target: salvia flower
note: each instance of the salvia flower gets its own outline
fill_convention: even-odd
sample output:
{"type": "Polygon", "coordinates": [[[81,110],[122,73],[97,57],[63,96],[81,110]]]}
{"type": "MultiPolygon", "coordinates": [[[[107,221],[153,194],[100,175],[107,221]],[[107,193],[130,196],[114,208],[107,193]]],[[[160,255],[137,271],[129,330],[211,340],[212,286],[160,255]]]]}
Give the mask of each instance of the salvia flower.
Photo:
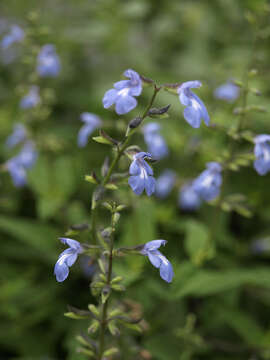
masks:
{"type": "Polygon", "coordinates": [[[10,32],[6,35],[3,38],[1,42],[1,46],[3,49],[7,49],[9,47],[14,43],[18,43],[22,41],[23,41],[25,35],[23,30],[17,25],[13,25],[11,28],[10,32]]]}
{"type": "Polygon", "coordinates": [[[199,194],[196,192],[192,183],[188,183],[188,184],[183,185],[179,192],[179,204],[180,208],[186,211],[193,211],[197,210],[200,206],[201,204],[201,200],[199,194]]]}
{"type": "Polygon", "coordinates": [[[130,166],[129,170],[130,176],[128,181],[130,186],[136,195],[141,195],[145,189],[147,196],[151,196],[155,190],[155,180],[153,176],[153,171],[149,164],[143,159],[147,158],[152,159],[152,154],[144,152],[139,152],[133,156],[133,160],[130,166]]]}
{"type": "Polygon", "coordinates": [[[207,126],[210,124],[210,119],[206,108],[204,104],[197,95],[193,93],[190,89],[193,88],[198,88],[202,86],[201,82],[197,81],[189,81],[184,83],[178,87],[178,91],[180,102],[186,107],[183,113],[185,120],[194,128],[199,128],[201,123],[202,118],[207,126]]]}
{"type": "Polygon", "coordinates": [[[22,149],[18,155],[8,160],[5,165],[6,168],[10,174],[12,178],[13,183],[16,187],[20,187],[24,186],[27,182],[27,177],[26,170],[32,168],[36,161],[38,155],[35,146],[32,142],[28,141],[24,145],[22,149]]]}
{"type": "Polygon", "coordinates": [[[222,178],[221,174],[222,168],[220,164],[216,162],[210,162],[208,163],[207,164],[207,169],[205,170],[194,180],[193,185],[194,190],[195,190],[202,199],[206,201],[210,201],[214,199],[219,195],[222,182],[222,178]]]}
{"type": "Polygon", "coordinates": [[[81,147],[85,147],[87,143],[89,137],[93,131],[97,128],[101,126],[101,122],[100,118],[96,115],[91,113],[85,112],[81,114],[80,118],[84,123],[84,124],[79,131],[78,136],[78,146],[81,147]]]}
{"type": "Polygon", "coordinates": [[[32,141],[27,141],[24,145],[21,151],[17,156],[18,159],[22,166],[26,169],[31,169],[34,165],[37,159],[38,155],[35,145],[32,141]]]}
{"type": "Polygon", "coordinates": [[[160,134],[160,126],[158,123],[152,122],[150,123],[149,123],[143,127],[144,140],[148,147],[148,151],[151,153],[154,158],[159,159],[166,157],[168,154],[168,148],[166,143],[164,139],[160,134]]]}
{"type": "Polygon", "coordinates": [[[236,100],[239,96],[240,90],[238,86],[233,83],[229,81],[228,82],[218,87],[214,90],[214,94],[215,98],[229,102],[232,102],[236,100]]]}
{"type": "Polygon", "coordinates": [[[37,62],[37,70],[38,74],[42,77],[56,77],[59,73],[61,69],[61,66],[59,57],[56,52],[54,45],[50,44],[47,44],[42,47],[38,55],[37,62]]]}
{"type": "Polygon", "coordinates": [[[254,138],[255,145],[254,150],[254,154],[256,158],[254,162],[254,167],[258,174],[260,175],[264,175],[268,172],[270,171],[270,135],[264,134],[260,135],[259,135],[254,138]]]}
{"type": "Polygon", "coordinates": [[[34,85],[34,86],[31,87],[30,90],[27,95],[22,98],[20,102],[20,107],[23,109],[28,109],[33,108],[39,104],[40,102],[39,87],[34,85]]]}
{"type": "Polygon", "coordinates": [[[70,267],[74,264],[77,259],[78,255],[83,252],[83,249],[81,245],[78,241],[68,238],[60,238],[60,241],[64,244],[70,246],[60,254],[54,268],[54,273],[58,282],[62,282],[68,277],[69,273],[69,267],[70,267]]]}
{"type": "Polygon", "coordinates": [[[27,182],[27,176],[26,171],[22,164],[21,164],[20,160],[17,156],[10,159],[6,162],[5,166],[10,175],[12,179],[12,181],[15,187],[20,187],[24,186],[27,182]]]}
{"type": "Polygon", "coordinates": [[[23,124],[18,123],[14,125],[12,134],[9,136],[8,137],[5,144],[7,148],[12,148],[22,142],[26,139],[26,130],[23,124]]]}
{"type": "Polygon", "coordinates": [[[176,178],[174,171],[167,169],[156,179],[155,195],[158,197],[162,199],[166,198],[170,193],[174,185],[176,178]]]}
{"type": "Polygon", "coordinates": [[[118,115],[126,114],[132,110],[137,106],[137,101],[133,96],[139,96],[142,91],[142,82],[139,74],[133,70],[129,69],[124,72],[124,75],[130,80],[124,80],[114,83],[114,89],[111,89],[106,92],[103,98],[103,105],[106,109],[110,107],[115,103],[115,110],[118,115]]]}
{"type": "Polygon", "coordinates": [[[153,266],[160,269],[160,277],[165,281],[169,283],[172,281],[174,274],[173,269],[171,264],[167,259],[158,249],[159,249],[161,245],[164,245],[168,242],[165,240],[154,240],[146,243],[141,251],[141,254],[147,256],[153,266]]]}

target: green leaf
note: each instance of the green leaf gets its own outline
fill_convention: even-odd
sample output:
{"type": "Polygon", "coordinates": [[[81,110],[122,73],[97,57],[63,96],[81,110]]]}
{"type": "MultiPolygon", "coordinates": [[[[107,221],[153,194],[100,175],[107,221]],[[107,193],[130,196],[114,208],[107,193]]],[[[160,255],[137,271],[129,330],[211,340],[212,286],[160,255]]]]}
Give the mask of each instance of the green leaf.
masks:
{"type": "Polygon", "coordinates": [[[37,255],[44,259],[50,260],[55,260],[55,256],[57,245],[57,238],[59,234],[58,230],[51,226],[36,222],[28,219],[20,218],[11,218],[3,216],[0,216],[0,227],[3,232],[7,233],[15,238],[19,241],[32,248],[35,249],[37,255]]]}
{"type": "Polygon", "coordinates": [[[190,257],[192,262],[197,265],[200,265],[206,260],[213,257],[215,251],[211,242],[209,229],[204,224],[194,220],[190,220],[185,223],[186,235],[184,244],[187,252],[190,257]]]}

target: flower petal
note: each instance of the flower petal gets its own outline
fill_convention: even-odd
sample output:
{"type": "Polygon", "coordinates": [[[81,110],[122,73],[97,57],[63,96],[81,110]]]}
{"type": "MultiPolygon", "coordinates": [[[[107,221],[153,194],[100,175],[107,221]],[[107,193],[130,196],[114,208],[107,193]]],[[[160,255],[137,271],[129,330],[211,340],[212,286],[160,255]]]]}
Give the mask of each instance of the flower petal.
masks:
{"type": "Polygon", "coordinates": [[[68,266],[65,263],[59,264],[57,261],[54,268],[54,273],[58,282],[62,282],[67,278],[69,274],[69,270],[68,266]]]}
{"type": "Polygon", "coordinates": [[[155,192],[155,179],[151,176],[147,176],[149,177],[145,178],[145,190],[147,195],[150,196],[155,192]]]}
{"type": "Polygon", "coordinates": [[[130,186],[136,195],[141,195],[144,189],[144,178],[143,178],[138,175],[139,176],[133,176],[129,177],[128,182],[130,186]]]}
{"type": "Polygon", "coordinates": [[[103,100],[103,105],[106,109],[112,106],[115,102],[117,98],[117,91],[114,89],[110,89],[105,93],[102,102],[103,100]]]}
{"type": "Polygon", "coordinates": [[[127,94],[119,96],[118,96],[116,100],[115,110],[118,115],[126,114],[127,113],[134,109],[137,105],[137,101],[134,97],[130,96],[127,94]]]}

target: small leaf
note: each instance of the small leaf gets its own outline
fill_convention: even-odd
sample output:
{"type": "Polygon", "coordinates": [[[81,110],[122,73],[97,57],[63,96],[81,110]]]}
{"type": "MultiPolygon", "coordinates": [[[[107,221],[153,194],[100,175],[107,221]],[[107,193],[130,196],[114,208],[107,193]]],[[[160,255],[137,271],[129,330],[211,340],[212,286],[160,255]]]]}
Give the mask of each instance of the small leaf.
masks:
{"type": "Polygon", "coordinates": [[[118,353],[119,351],[117,348],[113,347],[109,349],[104,352],[103,356],[106,357],[114,355],[118,353]]]}

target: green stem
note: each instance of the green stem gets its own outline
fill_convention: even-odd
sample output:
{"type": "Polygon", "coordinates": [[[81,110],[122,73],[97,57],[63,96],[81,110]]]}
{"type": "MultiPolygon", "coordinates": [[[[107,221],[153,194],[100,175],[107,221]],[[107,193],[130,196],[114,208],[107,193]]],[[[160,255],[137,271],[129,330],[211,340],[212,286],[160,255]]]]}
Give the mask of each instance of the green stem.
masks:
{"type": "MultiPolygon", "coordinates": [[[[102,310],[100,327],[99,346],[99,351],[98,355],[97,360],[102,360],[103,353],[105,348],[105,334],[107,323],[107,316],[108,304],[109,296],[102,306],[102,310]]],[[[104,186],[108,183],[114,170],[117,166],[119,161],[129,144],[132,134],[128,134],[122,142],[112,163],[106,175],[103,179],[101,185],[104,186]]],[[[112,233],[110,239],[110,245],[108,265],[107,278],[106,284],[110,289],[110,285],[112,276],[113,255],[114,241],[114,237],[115,225],[113,219],[113,213],[112,216],[112,220],[111,224],[112,228],[112,233]]],[[[141,117],[142,121],[147,117],[148,113],[152,106],[156,97],[157,93],[160,91],[161,87],[154,86],[154,92],[148,105],[143,113],[141,117]]],[[[97,205],[96,208],[92,210],[92,232],[95,237],[94,233],[96,233],[96,221],[95,221],[97,205]]]]}
{"type": "MultiPolygon", "coordinates": [[[[108,183],[114,170],[117,166],[119,162],[120,159],[128,146],[130,141],[132,137],[132,133],[126,136],[126,137],[118,148],[117,154],[114,159],[106,175],[103,179],[101,185],[104,186],[108,183]]],[[[149,111],[153,105],[154,102],[157,94],[161,89],[163,87],[158,87],[154,84],[154,91],[150,101],[143,113],[141,117],[142,121],[147,117],[149,111]]],[[[96,222],[97,204],[95,208],[96,209],[92,209],[91,223],[91,227],[92,237],[95,242],[97,237],[96,234],[96,222]]]]}
{"type": "MultiPolygon", "coordinates": [[[[107,313],[109,300],[109,296],[104,303],[102,307],[102,311],[100,327],[99,346],[99,353],[97,359],[98,360],[102,360],[102,356],[105,348],[105,334],[107,322],[107,313]]],[[[113,213],[112,215],[112,222],[111,220],[112,231],[110,239],[110,243],[109,258],[107,274],[107,279],[106,283],[108,287],[109,290],[112,276],[113,255],[114,241],[114,237],[115,225],[113,219],[113,213]]]]}

